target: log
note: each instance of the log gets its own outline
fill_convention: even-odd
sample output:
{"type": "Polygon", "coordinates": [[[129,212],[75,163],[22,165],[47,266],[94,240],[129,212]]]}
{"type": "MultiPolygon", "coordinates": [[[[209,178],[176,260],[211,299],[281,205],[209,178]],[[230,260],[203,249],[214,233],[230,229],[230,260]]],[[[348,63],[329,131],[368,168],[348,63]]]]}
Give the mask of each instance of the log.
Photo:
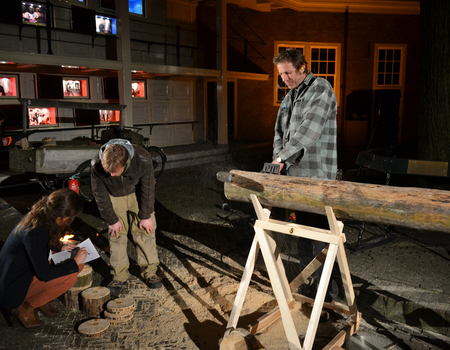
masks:
{"type": "Polygon", "coordinates": [[[305,178],[233,170],[229,173],[220,171],[217,175],[217,179],[224,182],[224,190],[226,198],[233,201],[250,202],[250,194],[255,194],[263,206],[275,207],[314,213],[325,215],[325,206],[331,206],[337,218],[341,220],[353,220],[425,230],[450,233],[450,192],[442,190],[388,186],[341,181],[334,181],[305,178]]]}
{"type": "Polygon", "coordinates": [[[87,317],[99,317],[104,308],[104,304],[110,299],[110,290],[105,287],[92,287],[94,288],[89,288],[85,290],[81,293],[83,302],[83,311],[87,317]]]}
{"type": "Polygon", "coordinates": [[[64,296],[65,302],[66,307],[70,309],[80,311],[80,305],[79,301],[80,297],[80,293],[91,286],[93,281],[92,267],[85,265],[82,271],[78,275],[77,280],[74,286],[65,292],[64,296]]]}

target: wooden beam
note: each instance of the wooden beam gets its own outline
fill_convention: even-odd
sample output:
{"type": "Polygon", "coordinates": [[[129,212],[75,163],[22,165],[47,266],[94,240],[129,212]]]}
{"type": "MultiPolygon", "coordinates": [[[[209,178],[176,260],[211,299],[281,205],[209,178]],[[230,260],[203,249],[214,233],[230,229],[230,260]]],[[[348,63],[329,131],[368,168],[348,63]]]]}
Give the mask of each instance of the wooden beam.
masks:
{"type": "Polygon", "coordinates": [[[325,206],[330,206],[339,220],[354,220],[426,230],[450,233],[450,191],[407,187],[397,187],[341,181],[333,181],[258,173],[233,170],[229,173],[218,173],[217,178],[224,182],[224,190],[226,199],[243,202],[250,202],[250,194],[255,194],[263,206],[275,207],[321,214],[325,216],[325,206]]]}

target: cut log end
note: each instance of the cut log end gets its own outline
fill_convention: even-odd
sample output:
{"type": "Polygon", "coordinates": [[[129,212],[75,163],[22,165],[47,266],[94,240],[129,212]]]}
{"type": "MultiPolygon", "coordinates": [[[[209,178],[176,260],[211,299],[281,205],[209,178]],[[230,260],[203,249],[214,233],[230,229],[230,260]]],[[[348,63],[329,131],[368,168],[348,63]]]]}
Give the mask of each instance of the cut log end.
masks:
{"type": "Polygon", "coordinates": [[[232,331],[221,340],[220,345],[220,350],[249,350],[258,349],[258,342],[255,337],[251,333],[244,329],[239,328],[232,331]]]}

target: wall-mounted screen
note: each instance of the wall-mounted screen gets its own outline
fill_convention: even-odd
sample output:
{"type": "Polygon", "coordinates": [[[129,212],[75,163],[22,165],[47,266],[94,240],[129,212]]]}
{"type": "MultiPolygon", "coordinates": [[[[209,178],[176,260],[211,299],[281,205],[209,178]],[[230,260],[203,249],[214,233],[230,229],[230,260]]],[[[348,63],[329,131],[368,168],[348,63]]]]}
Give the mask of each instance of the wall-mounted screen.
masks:
{"type": "Polygon", "coordinates": [[[145,83],[145,81],[132,81],[132,97],[135,98],[146,98],[145,83]]]}
{"type": "Polygon", "coordinates": [[[17,81],[18,81],[16,76],[1,76],[0,74],[0,98],[17,98],[18,96],[18,88],[17,81]]]}
{"type": "Polygon", "coordinates": [[[97,15],[95,17],[96,32],[98,33],[105,34],[117,34],[116,24],[116,20],[117,19],[108,17],[97,15]]]}
{"type": "Polygon", "coordinates": [[[89,83],[88,78],[81,78],[67,77],[63,77],[63,88],[64,98],[89,98],[89,83]]]}
{"type": "Polygon", "coordinates": [[[29,128],[38,127],[58,126],[57,118],[56,113],[56,108],[54,107],[45,108],[41,107],[28,107],[28,112],[29,128]]]}
{"type": "Polygon", "coordinates": [[[99,110],[100,119],[101,123],[110,123],[119,122],[120,120],[120,111],[116,110],[99,110]]]}
{"type": "Polygon", "coordinates": [[[27,3],[23,2],[22,5],[22,21],[23,23],[39,25],[45,25],[46,23],[46,6],[35,3],[27,3]]]}
{"type": "Polygon", "coordinates": [[[129,0],[129,12],[135,14],[139,15],[143,15],[143,0],[129,0]]]}

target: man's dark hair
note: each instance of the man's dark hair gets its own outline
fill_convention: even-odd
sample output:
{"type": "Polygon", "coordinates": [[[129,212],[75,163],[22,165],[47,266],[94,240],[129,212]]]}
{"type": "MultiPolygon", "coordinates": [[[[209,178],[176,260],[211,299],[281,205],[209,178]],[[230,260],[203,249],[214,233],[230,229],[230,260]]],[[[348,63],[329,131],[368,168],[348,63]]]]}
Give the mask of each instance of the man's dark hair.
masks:
{"type": "Polygon", "coordinates": [[[278,63],[291,62],[295,69],[299,71],[302,66],[306,66],[307,64],[306,60],[303,54],[298,50],[294,48],[289,48],[285,50],[278,53],[273,59],[273,64],[277,66],[278,63]]]}

